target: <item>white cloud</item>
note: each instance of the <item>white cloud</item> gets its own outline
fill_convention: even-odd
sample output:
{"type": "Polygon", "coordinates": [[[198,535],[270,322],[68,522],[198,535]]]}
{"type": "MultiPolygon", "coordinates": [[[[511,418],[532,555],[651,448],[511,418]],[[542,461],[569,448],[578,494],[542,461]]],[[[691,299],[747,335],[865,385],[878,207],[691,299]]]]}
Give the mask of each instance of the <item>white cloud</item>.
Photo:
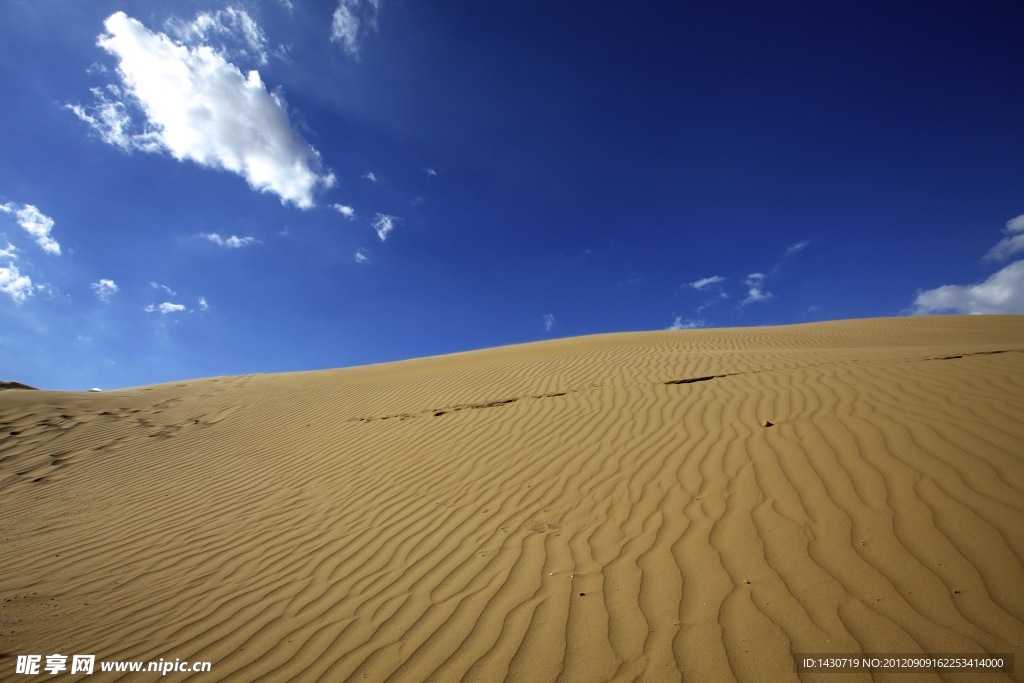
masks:
{"type": "Polygon", "coordinates": [[[764,273],[756,272],[747,276],[745,283],[749,286],[760,286],[763,282],[766,277],[764,273]]]}
{"type": "Polygon", "coordinates": [[[724,277],[716,275],[717,276],[706,277],[690,283],[689,286],[698,290],[703,290],[712,285],[718,284],[724,281],[724,277]]]}
{"type": "Polygon", "coordinates": [[[41,213],[36,206],[29,204],[23,204],[20,209],[13,203],[0,204],[0,211],[15,215],[20,226],[33,237],[38,245],[47,253],[54,255],[61,255],[61,249],[60,244],[49,235],[55,223],[53,219],[41,213]]]}
{"type": "Polygon", "coordinates": [[[743,300],[742,304],[744,305],[757,302],[767,301],[775,296],[770,292],[763,291],[758,287],[751,287],[748,291],[748,296],[743,300]]]}
{"type": "Polygon", "coordinates": [[[741,305],[745,305],[756,302],[762,302],[770,299],[774,296],[771,292],[764,291],[763,284],[766,277],[763,273],[756,272],[747,276],[745,282],[748,287],[748,295],[743,301],[741,305]]]}
{"type": "Polygon", "coordinates": [[[376,175],[371,171],[369,171],[360,176],[364,179],[368,180],[372,182],[378,182],[376,175]]]}
{"type": "Polygon", "coordinates": [[[785,254],[788,257],[796,254],[803,250],[812,243],[810,240],[801,240],[791,245],[786,249],[785,254]]]}
{"type": "Polygon", "coordinates": [[[15,263],[17,259],[16,253],[17,249],[9,243],[7,248],[0,251],[0,259],[4,259],[6,263],[0,264],[0,292],[9,295],[15,303],[22,303],[35,291],[30,277],[21,274],[15,263]]]}
{"type": "Polygon", "coordinates": [[[730,298],[726,292],[720,290],[716,296],[706,301],[696,308],[696,312],[701,313],[706,310],[715,306],[722,301],[730,298]]]}
{"type": "Polygon", "coordinates": [[[80,105],[66,104],[65,108],[70,110],[81,120],[89,125],[100,137],[105,142],[127,152],[138,149],[148,152],[160,152],[160,144],[156,136],[150,133],[131,133],[132,121],[125,105],[120,101],[108,99],[100,88],[92,88],[91,92],[96,100],[96,104],[88,110],[80,105]]]}
{"type": "Polygon", "coordinates": [[[394,228],[396,224],[403,222],[400,217],[379,213],[377,213],[372,223],[373,227],[381,241],[385,241],[388,235],[394,228]]]}
{"type": "Polygon", "coordinates": [[[676,316],[673,324],[665,329],[672,330],[678,330],[703,328],[706,324],[704,320],[685,320],[680,316],[676,316]]]}
{"type": "Polygon", "coordinates": [[[121,288],[111,279],[101,279],[98,281],[90,284],[90,288],[93,289],[99,299],[104,302],[109,302],[111,297],[121,288]]]}
{"type": "Polygon", "coordinates": [[[331,42],[341,42],[348,53],[354,55],[358,54],[358,44],[359,20],[343,0],[335,10],[332,17],[331,42]]]}
{"type": "Polygon", "coordinates": [[[1006,266],[983,282],[971,285],[946,285],[931,290],[917,291],[914,314],[943,313],[994,314],[1024,314],[1024,259],[1006,266]]]}
{"type": "Polygon", "coordinates": [[[201,311],[206,311],[209,307],[207,300],[202,295],[198,299],[198,304],[201,311]]]}
{"type": "Polygon", "coordinates": [[[543,315],[544,327],[545,331],[551,331],[556,323],[556,317],[552,314],[548,313],[543,315]]]}
{"type": "Polygon", "coordinates": [[[1024,215],[1020,215],[1015,218],[1008,221],[1003,232],[1007,235],[986,254],[986,259],[997,260],[1004,260],[1016,253],[1024,251],[1024,215]]]}
{"type": "Polygon", "coordinates": [[[169,287],[165,285],[160,284],[156,282],[149,282],[151,288],[164,292],[171,296],[175,296],[177,293],[169,287]]]}
{"type": "Polygon", "coordinates": [[[227,248],[240,248],[259,242],[254,237],[248,236],[240,238],[234,235],[224,238],[217,233],[200,233],[200,236],[220,246],[227,248]]]}
{"type": "Polygon", "coordinates": [[[344,49],[349,55],[358,58],[360,46],[360,34],[365,33],[367,29],[377,30],[377,16],[379,12],[380,0],[340,0],[332,16],[330,41],[341,43],[344,49]]]}
{"type": "Polygon", "coordinates": [[[164,315],[171,313],[186,311],[185,305],[166,302],[164,302],[158,305],[154,304],[150,304],[145,307],[144,310],[149,313],[158,312],[164,315]]]}
{"type": "MultiPolygon", "coordinates": [[[[968,285],[946,285],[928,290],[917,290],[913,313],[917,315],[935,313],[998,314],[1024,314],[1024,261],[1019,260],[1010,264],[988,277],[985,281],[968,285]]],[[[1010,256],[1024,250],[1024,214],[1007,221],[1003,232],[1006,236],[986,253],[986,259],[1005,260],[1010,256]]]]}
{"type": "Polygon", "coordinates": [[[261,28],[243,8],[227,7],[226,9],[199,13],[191,23],[173,19],[168,22],[168,29],[178,37],[180,43],[189,44],[204,43],[209,44],[214,37],[229,40],[229,45],[221,45],[219,53],[226,57],[231,54],[254,59],[261,64],[267,64],[266,37],[261,28]]]}
{"type": "Polygon", "coordinates": [[[351,220],[355,219],[356,215],[353,207],[345,205],[339,204],[332,204],[331,207],[343,215],[347,219],[351,220]]]}
{"type": "Polygon", "coordinates": [[[369,257],[366,252],[365,248],[360,248],[355,252],[354,257],[356,263],[365,263],[369,261],[369,257]]]}
{"type": "MultiPolygon", "coordinates": [[[[103,140],[126,151],[165,152],[180,161],[189,160],[205,167],[229,171],[245,178],[253,189],[276,194],[282,201],[303,208],[312,207],[315,188],[334,186],[334,174],[321,173],[321,155],[291,127],[282,95],[268,92],[257,71],[242,72],[219,52],[208,45],[177,44],[165,34],[148,30],[143,24],[119,11],[105,20],[106,33],[99,37],[98,45],[117,58],[121,86],[111,90],[118,99],[112,100],[96,89],[97,106],[90,108],[70,104],[66,107],[97,131],[103,140]],[[142,115],[145,124],[140,130],[133,121],[129,109],[142,115]]],[[[227,30],[232,26],[226,17],[243,15],[239,12],[209,21],[208,32],[227,30]]],[[[255,40],[247,31],[257,30],[239,18],[237,29],[246,41],[255,40]]]]}
{"type": "Polygon", "coordinates": [[[423,170],[424,171],[428,177],[435,177],[438,175],[438,171],[432,167],[428,167],[423,170]]]}

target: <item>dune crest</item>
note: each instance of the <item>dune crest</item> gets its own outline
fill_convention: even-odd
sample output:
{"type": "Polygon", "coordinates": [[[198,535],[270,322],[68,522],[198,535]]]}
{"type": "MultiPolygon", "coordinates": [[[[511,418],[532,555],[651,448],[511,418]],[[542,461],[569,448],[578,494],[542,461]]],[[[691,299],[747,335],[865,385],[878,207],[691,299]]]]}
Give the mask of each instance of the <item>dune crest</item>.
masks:
{"type": "MultiPolygon", "coordinates": [[[[1024,316],[941,316],[833,322],[784,327],[598,335],[340,370],[217,378],[107,392],[1,391],[0,403],[0,679],[14,678],[14,654],[93,653],[102,659],[211,661],[212,669],[195,680],[749,680],[795,680],[793,652],[1015,653],[1018,674],[985,674],[984,681],[1023,680],[1024,639],[1024,316]]],[[[871,680],[864,674],[843,674],[843,681],[871,680]]]]}

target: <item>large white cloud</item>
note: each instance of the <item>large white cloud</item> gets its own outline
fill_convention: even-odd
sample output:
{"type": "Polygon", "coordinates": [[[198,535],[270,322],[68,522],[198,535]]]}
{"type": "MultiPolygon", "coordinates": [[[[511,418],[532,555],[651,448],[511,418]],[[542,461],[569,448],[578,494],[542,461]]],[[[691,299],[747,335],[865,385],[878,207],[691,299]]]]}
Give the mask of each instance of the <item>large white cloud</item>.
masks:
{"type": "Polygon", "coordinates": [[[20,226],[33,237],[38,245],[47,253],[54,255],[61,255],[61,249],[60,244],[49,235],[55,223],[53,219],[41,213],[35,205],[25,204],[19,209],[13,202],[0,205],[0,211],[15,215],[20,226]]]}
{"type": "Polygon", "coordinates": [[[1014,314],[1024,314],[1024,261],[1017,261],[1005,267],[991,276],[983,282],[970,285],[946,285],[934,289],[917,292],[914,314],[943,313],[993,314],[995,313],[1014,314]]]}
{"type": "MultiPolygon", "coordinates": [[[[915,298],[913,313],[917,315],[933,313],[1002,314],[1024,314],[1024,261],[1017,261],[1006,266],[982,282],[966,285],[944,285],[930,290],[918,290],[915,298]]],[[[1007,221],[1003,232],[1006,236],[986,254],[986,259],[1004,260],[1014,254],[1024,250],[1024,214],[1007,221]]]]}
{"type": "MultiPolygon", "coordinates": [[[[225,54],[206,44],[177,43],[163,33],[150,31],[143,24],[119,11],[105,19],[106,33],[98,38],[98,45],[119,60],[117,73],[122,84],[106,88],[114,98],[96,89],[97,105],[89,108],[78,105],[66,106],[98,132],[103,140],[127,151],[165,152],[180,161],[189,160],[206,167],[230,171],[243,177],[256,191],[271,192],[302,209],[314,206],[313,193],[319,186],[330,187],[335,183],[334,175],[323,171],[320,154],[291,127],[282,95],[268,91],[255,69],[246,75],[225,58],[225,54]],[[146,120],[141,128],[132,121],[132,112],[138,111],[146,120]]],[[[193,39],[230,29],[233,24],[222,16],[186,38],[193,39]]],[[[258,28],[239,18],[237,24],[244,40],[250,41],[258,28]]]]}

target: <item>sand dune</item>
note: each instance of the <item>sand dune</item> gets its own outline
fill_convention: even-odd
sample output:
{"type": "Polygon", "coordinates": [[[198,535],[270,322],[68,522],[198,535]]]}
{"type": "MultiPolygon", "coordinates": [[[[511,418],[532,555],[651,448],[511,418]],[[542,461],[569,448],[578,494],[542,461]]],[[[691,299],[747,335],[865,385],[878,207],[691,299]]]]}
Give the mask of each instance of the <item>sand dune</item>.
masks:
{"type": "MultiPolygon", "coordinates": [[[[950,317],[849,321],[787,327],[599,335],[343,370],[217,378],[99,393],[7,390],[0,402],[0,679],[33,680],[15,675],[14,654],[93,653],[103,660],[210,660],[213,669],[190,680],[768,681],[836,679],[826,674],[795,674],[793,653],[1015,653],[1015,674],[944,673],[942,680],[1024,680],[1024,324],[1024,316],[950,317]]],[[[127,680],[160,680],[159,674],[119,674],[127,680]]],[[[845,674],[842,681],[873,680],[866,674],[845,674]]]]}

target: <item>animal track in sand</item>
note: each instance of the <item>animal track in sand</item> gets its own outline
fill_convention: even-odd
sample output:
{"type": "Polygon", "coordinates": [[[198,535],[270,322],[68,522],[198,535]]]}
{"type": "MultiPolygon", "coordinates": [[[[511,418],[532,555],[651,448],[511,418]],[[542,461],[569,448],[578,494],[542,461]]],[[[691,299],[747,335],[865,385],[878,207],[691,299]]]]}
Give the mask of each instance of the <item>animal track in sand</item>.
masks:
{"type": "Polygon", "coordinates": [[[1003,349],[1005,350],[985,351],[952,355],[940,357],[936,357],[924,359],[925,360],[948,360],[959,359],[967,357],[982,355],[991,355],[1016,352],[1024,352],[1024,349],[1003,349]]]}
{"type": "Polygon", "coordinates": [[[728,376],[730,375],[710,375],[712,376],[707,376],[692,378],[688,378],[663,382],[666,385],[677,385],[693,383],[707,381],[728,376]]]}
{"type": "Polygon", "coordinates": [[[350,418],[346,422],[360,422],[367,423],[379,420],[386,420],[391,419],[404,420],[430,414],[435,417],[440,417],[450,413],[466,410],[473,410],[498,407],[504,406],[521,400],[563,397],[572,392],[557,392],[545,394],[524,396],[512,398],[495,400],[481,403],[458,404],[436,408],[432,408],[413,413],[403,413],[372,417],[350,418]]]}

